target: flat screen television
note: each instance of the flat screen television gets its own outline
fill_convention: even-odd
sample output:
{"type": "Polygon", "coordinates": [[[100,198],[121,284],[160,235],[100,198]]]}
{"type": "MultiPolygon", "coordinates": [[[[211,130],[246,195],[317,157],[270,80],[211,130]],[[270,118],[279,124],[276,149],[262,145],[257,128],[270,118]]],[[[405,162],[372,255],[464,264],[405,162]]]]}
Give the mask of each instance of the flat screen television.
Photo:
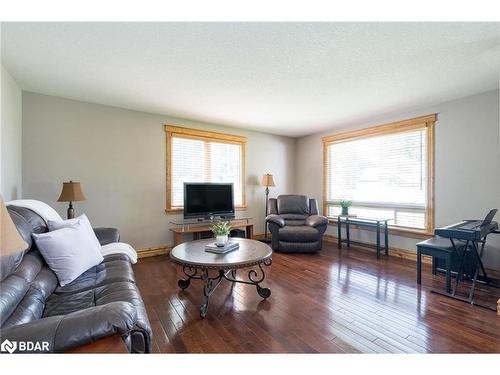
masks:
{"type": "Polygon", "coordinates": [[[208,218],[213,216],[230,217],[234,217],[234,204],[233,183],[184,183],[184,218],[208,218]]]}

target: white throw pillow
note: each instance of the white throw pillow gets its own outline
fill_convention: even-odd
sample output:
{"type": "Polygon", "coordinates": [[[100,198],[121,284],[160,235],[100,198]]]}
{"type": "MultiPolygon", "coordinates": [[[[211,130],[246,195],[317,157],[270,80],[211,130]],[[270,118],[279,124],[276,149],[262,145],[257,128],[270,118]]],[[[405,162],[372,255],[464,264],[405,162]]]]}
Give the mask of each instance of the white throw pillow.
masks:
{"type": "Polygon", "coordinates": [[[90,268],[99,264],[103,261],[103,257],[100,252],[101,248],[100,243],[88,235],[88,229],[81,221],[67,227],[41,234],[32,234],[32,235],[39,250],[48,265],[54,272],[57,276],[61,286],[68,284],[90,268]]]}
{"type": "Polygon", "coordinates": [[[86,232],[89,238],[89,241],[93,241],[96,245],[100,246],[99,240],[97,238],[88,218],[85,214],[83,214],[77,218],[60,221],[56,221],[48,220],[47,224],[49,231],[53,231],[65,228],[74,226],[76,224],[81,224],[82,227],[86,232]]]}

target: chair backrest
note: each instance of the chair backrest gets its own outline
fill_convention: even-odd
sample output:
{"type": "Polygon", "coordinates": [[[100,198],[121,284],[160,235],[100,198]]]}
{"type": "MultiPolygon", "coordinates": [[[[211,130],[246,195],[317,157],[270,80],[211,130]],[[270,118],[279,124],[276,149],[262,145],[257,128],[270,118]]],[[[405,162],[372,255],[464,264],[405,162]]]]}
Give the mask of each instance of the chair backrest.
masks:
{"type": "Polygon", "coordinates": [[[310,215],[309,204],[309,200],[307,196],[301,195],[281,195],[277,197],[277,211],[279,215],[287,214],[302,215],[310,215]]]}

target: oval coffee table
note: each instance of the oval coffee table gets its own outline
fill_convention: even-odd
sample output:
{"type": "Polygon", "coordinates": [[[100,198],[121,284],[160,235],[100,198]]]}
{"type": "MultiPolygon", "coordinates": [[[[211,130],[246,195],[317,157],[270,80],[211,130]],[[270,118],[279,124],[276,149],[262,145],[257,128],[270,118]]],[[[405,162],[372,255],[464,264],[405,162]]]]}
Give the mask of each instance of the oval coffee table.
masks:
{"type": "Polygon", "coordinates": [[[213,243],[214,239],[209,239],[186,242],[175,246],[170,253],[170,257],[172,261],[182,266],[183,271],[187,278],[178,280],[178,286],[183,290],[188,288],[192,279],[198,279],[203,281],[204,285],[204,298],[200,310],[201,317],[205,317],[208,310],[209,298],[223,279],[235,283],[242,283],[256,286],[257,292],[264,299],[270,298],[271,290],[260,286],[264,279],[265,275],[262,265],[270,266],[272,262],[272,250],[268,245],[254,240],[238,238],[231,238],[231,241],[235,241],[239,243],[239,248],[230,252],[223,254],[217,254],[205,251],[205,245],[213,243]],[[237,269],[253,267],[248,273],[248,281],[236,278],[237,269]],[[217,276],[209,276],[209,270],[217,271],[217,276]],[[260,272],[255,269],[259,268],[260,272]]]}

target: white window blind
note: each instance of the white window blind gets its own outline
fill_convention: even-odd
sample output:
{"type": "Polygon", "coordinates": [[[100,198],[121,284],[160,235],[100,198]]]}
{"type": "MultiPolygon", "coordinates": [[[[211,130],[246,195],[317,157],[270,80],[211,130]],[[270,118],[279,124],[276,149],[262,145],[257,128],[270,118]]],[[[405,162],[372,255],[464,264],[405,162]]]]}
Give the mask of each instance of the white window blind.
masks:
{"type": "Polygon", "coordinates": [[[329,144],[326,151],[327,214],[334,217],[340,213],[340,207],[334,204],[340,200],[351,200],[353,204],[349,211],[359,216],[392,218],[391,225],[421,229],[426,227],[425,219],[427,196],[427,127],[414,130],[374,136],[337,142],[329,144]]]}
{"type": "Polygon", "coordinates": [[[235,143],[219,142],[215,140],[190,138],[180,136],[173,134],[171,141],[171,184],[170,207],[175,208],[182,208],[184,203],[183,190],[184,182],[196,182],[233,183],[235,206],[243,206],[243,191],[242,187],[243,173],[243,145],[235,143]]]}

